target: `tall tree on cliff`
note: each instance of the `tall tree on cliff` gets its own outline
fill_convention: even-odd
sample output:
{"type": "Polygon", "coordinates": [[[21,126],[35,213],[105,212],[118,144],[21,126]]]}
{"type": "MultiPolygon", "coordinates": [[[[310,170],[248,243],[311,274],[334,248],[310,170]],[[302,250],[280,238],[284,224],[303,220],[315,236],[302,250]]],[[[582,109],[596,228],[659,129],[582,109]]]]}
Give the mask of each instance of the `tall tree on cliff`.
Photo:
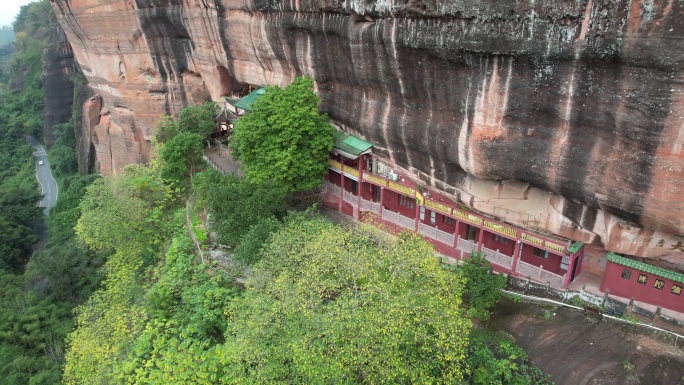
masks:
{"type": "Polygon", "coordinates": [[[203,138],[209,136],[214,132],[216,124],[214,120],[219,110],[218,104],[214,102],[210,101],[194,106],[189,106],[183,109],[179,114],[177,122],[179,129],[183,132],[189,132],[197,134],[203,138]]]}
{"type": "Polygon", "coordinates": [[[156,138],[159,142],[164,143],[171,140],[177,135],[182,132],[192,133],[199,135],[200,141],[213,133],[215,129],[215,124],[214,119],[219,110],[218,104],[212,101],[208,101],[198,105],[185,107],[179,114],[175,121],[171,116],[163,116],[157,124],[156,138]]]}
{"type": "Polygon", "coordinates": [[[202,158],[203,150],[202,137],[196,133],[182,132],[174,137],[161,147],[160,155],[163,162],[160,172],[160,174],[164,181],[174,188],[184,191],[192,185],[192,178],[198,168],[205,164],[202,158]]]}
{"type": "Polygon", "coordinates": [[[318,109],[321,100],[312,92],[313,80],[307,77],[297,79],[283,89],[276,86],[267,87],[265,93],[256,101],[254,110],[237,121],[230,144],[233,156],[242,162],[244,175],[252,183],[272,182],[282,187],[288,193],[311,190],[320,187],[322,179],[327,170],[326,160],[333,145],[333,129],[326,114],[319,114],[318,109]]]}

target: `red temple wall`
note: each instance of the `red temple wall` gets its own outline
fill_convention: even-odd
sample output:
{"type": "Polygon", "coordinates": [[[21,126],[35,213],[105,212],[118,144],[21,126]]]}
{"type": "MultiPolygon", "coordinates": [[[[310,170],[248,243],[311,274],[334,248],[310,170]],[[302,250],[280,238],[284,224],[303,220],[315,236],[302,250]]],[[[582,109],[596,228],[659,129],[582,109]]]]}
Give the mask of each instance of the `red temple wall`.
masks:
{"type": "Polygon", "coordinates": [[[559,255],[554,254],[550,252],[548,254],[548,258],[544,258],[533,254],[534,246],[527,244],[522,244],[522,251],[520,259],[521,260],[534,266],[539,266],[541,265],[543,269],[554,273],[560,275],[565,275],[565,270],[560,270],[560,265],[563,258],[559,255]]]}
{"type": "Polygon", "coordinates": [[[672,293],[673,285],[677,285],[681,288],[684,284],[676,282],[657,276],[653,274],[644,272],[608,261],[606,267],[601,283],[600,290],[604,292],[608,289],[610,294],[626,298],[633,298],[638,301],[644,302],[680,312],[684,312],[684,294],[677,295],[672,293]],[[662,290],[654,287],[657,278],[664,282],[662,290]],[[631,271],[629,279],[622,278],[623,269],[631,271]],[[639,274],[647,276],[645,284],[638,283],[639,274]]]}
{"type": "Polygon", "coordinates": [[[495,234],[494,234],[486,230],[483,239],[483,246],[493,250],[499,250],[499,252],[508,256],[512,256],[515,248],[516,240],[501,236],[501,237],[506,239],[508,241],[502,240],[495,240],[495,234]]]}
{"type": "Polygon", "coordinates": [[[397,193],[388,189],[385,189],[384,194],[383,205],[385,209],[389,209],[390,211],[397,212],[406,217],[411,218],[415,218],[416,214],[415,199],[411,198],[407,199],[413,199],[414,208],[410,208],[399,205],[399,200],[400,194],[397,193]]]}

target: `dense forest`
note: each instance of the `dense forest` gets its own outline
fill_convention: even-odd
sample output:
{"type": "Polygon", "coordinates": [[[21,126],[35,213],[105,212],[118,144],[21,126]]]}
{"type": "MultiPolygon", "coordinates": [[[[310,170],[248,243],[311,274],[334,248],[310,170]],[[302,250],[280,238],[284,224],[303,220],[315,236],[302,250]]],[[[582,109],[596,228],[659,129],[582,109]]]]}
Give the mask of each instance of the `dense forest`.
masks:
{"type": "Polygon", "coordinates": [[[59,141],[50,151],[50,158],[57,154],[57,165],[62,163],[63,174],[55,171],[60,183],[59,199],[48,220],[49,242],[43,251],[35,249],[38,238],[36,232],[46,220],[37,204],[41,197],[34,173],[33,148],[25,143],[25,134],[41,138],[43,127],[43,92],[41,83],[42,67],[41,58],[47,37],[51,9],[47,0],[23,6],[14,24],[14,42],[0,46],[0,197],[0,374],[3,384],[60,384],[64,356],[65,338],[73,327],[72,309],[88,297],[99,282],[98,260],[74,238],[73,228],[79,215],[79,201],[89,183],[97,177],[76,175],[73,131],[66,124],[59,130],[59,141]]]}
{"type": "Polygon", "coordinates": [[[9,60],[14,48],[14,32],[12,27],[6,26],[2,26],[0,29],[0,93],[6,92],[7,87],[7,83],[9,79],[9,60]]]}
{"type": "Polygon", "coordinates": [[[177,118],[161,118],[151,163],[129,166],[117,176],[77,175],[74,124],[80,115],[75,106],[72,121],[54,127],[56,142],[47,155],[60,187],[57,204],[46,219],[40,208],[31,147],[24,143],[25,134],[40,137],[42,121],[41,57],[52,12],[46,0],[23,7],[16,21],[0,108],[0,375],[4,384],[320,384],[395,383],[546,384],[549,378],[528,362],[525,352],[506,336],[486,331],[488,309],[500,299],[503,278],[492,274],[486,260],[476,255],[460,266],[443,265],[430,245],[410,233],[390,235],[370,225],[345,227],[334,224],[312,208],[294,212],[288,205],[289,194],[318,185],[332,141],[327,117],[317,113],[319,100],[311,90],[311,79],[299,79],[286,88],[271,87],[250,117],[237,124],[231,146],[244,167],[245,177],[223,175],[207,167],[202,158],[207,135],[212,134],[217,105],[212,102],[186,108],[177,118]],[[43,249],[38,248],[36,229],[46,221],[49,240],[43,249]],[[287,167],[303,155],[308,157],[305,168],[287,167]],[[275,122],[288,129],[277,131],[266,129],[275,122]],[[228,259],[219,264],[216,254],[228,259]]]}

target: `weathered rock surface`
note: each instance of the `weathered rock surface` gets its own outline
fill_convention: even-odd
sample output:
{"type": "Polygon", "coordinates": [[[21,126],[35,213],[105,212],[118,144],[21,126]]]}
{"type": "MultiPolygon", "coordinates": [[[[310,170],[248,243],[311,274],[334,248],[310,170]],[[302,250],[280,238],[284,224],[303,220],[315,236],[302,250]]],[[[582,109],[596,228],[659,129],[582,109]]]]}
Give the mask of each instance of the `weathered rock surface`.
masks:
{"type": "Polygon", "coordinates": [[[100,172],[112,172],[127,162],[145,159],[156,116],[176,112],[185,105],[211,98],[218,101],[239,84],[284,84],[303,73],[313,77],[325,110],[336,123],[376,144],[376,150],[429,185],[447,190],[463,202],[490,213],[508,209],[511,222],[605,244],[607,249],[641,256],[665,258],[684,268],[684,161],[681,148],[684,142],[684,2],[672,0],[632,0],[442,1],[304,0],[286,2],[270,0],[51,0],[89,84],[99,92],[110,114],[105,125],[116,126],[116,141],[98,136],[100,172]],[[510,198],[501,198],[508,185],[516,187],[510,198]],[[535,217],[533,224],[521,218],[535,217]]]}
{"type": "Polygon", "coordinates": [[[45,144],[49,147],[54,144],[53,126],[59,124],[67,122],[71,117],[74,94],[74,85],[71,77],[78,72],[78,67],[73,55],[72,49],[61,27],[55,20],[51,20],[48,42],[43,55],[43,76],[42,80],[44,93],[44,136],[45,144]]]}

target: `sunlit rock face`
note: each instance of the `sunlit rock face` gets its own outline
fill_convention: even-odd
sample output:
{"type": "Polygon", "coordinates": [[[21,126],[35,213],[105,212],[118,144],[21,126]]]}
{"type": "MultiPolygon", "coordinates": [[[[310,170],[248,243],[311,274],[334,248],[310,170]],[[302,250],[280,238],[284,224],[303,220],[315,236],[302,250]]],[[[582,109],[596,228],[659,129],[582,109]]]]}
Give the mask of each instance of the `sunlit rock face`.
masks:
{"type": "Polygon", "coordinates": [[[493,215],[506,209],[508,222],[535,227],[557,234],[604,244],[609,250],[659,259],[684,269],[684,197],[682,145],[684,141],[684,2],[672,0],[575,0],[350,1],[122,0],[52,0],[54,8],[90,85],[100,93],[110,121],[122,130],[123,144],[96,153],[101,172],[113,172],[128,162],[147,158],[155,120],[160,114],[177,113],[183,106],[211,98],[218,101],[243,84],[285,84],[303,73],[313,77],[325,111],[340,126],[375,143],[375,152],[404,168],[424,184],[445,190],[466,204],[493,215]]]}

